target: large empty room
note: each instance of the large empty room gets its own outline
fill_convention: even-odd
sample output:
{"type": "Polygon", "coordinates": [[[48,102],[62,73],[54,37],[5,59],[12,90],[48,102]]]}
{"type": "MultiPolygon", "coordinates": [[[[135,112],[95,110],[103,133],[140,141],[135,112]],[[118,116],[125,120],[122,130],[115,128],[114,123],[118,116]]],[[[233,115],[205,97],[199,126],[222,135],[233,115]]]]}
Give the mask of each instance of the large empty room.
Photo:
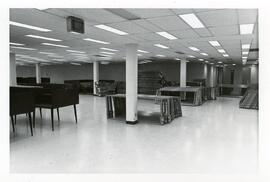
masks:
{"type": "Polygon", "coordinates": [[[187,174],[194,173],[256,173],[258,169],[259,107],[258,101],[259,65],[259,10],[247,8],[125,8],[71,8],[9,8],[9,15],[9,87],[9,123],[9,159],[10,173],[183,173],[187,174]]]}

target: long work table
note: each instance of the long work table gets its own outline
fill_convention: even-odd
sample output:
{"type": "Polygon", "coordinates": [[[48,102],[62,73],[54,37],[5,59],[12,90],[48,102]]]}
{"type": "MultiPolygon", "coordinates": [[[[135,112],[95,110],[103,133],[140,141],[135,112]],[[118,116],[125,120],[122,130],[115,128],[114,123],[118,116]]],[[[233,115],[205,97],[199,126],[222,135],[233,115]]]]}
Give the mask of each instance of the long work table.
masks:
{"type": "MultiPolygon", "coordinates": [[[[147,95],[139,94],[137,99],[153,100],[155,104],[159,104],[160,106],[160,121],[161,125],[169,123],[174,119],[182,116],[181,101],[179,97],[169,96],[165,96],[147,95]]],[[[115,95],[107,95],[106,97],[107,117],[108,118],[114,118],[118,116],[122,116],[126,114],[126,95],[124,94],[117,94],[115,95]]]]}
{"type": "MultiPolygon", "coordinates": [[[[189,92],[194,94],[193,99],[192,106],[197,106],[202,104],[202,87],[191,87],[187,86],[189,87],[164,87],[160,89],[157,91],[157,95],[169,95],[173,92],[178,92],[179,94],[180,97],[181,95],[181,93],[185,93],[189,92]]],[[[189,104],[184,104],[187,105],[191,105],[189,104]]]]}

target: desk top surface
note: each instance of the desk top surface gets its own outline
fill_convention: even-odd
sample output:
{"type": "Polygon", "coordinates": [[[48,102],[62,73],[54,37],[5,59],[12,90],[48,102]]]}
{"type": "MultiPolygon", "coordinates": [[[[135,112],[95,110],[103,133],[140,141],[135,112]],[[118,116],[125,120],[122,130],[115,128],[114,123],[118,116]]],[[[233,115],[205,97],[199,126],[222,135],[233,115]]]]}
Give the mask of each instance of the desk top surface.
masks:
{"type": "Polygon", "coordinates": [[[12,86],[12,87],[25,88],[44,88],[41,86],[36,86],[22,85],[15,85],[17,86],[12,86]]]}
{"type": "Polygon", "coordinates": [[[191,87],[164,87],[158,90],[163,91],[168,91],[175,92],[173,91],[180,92],[178,91],[189,92],[197,92],[203,88],[199,87],[193,87],[189,86],[191,87]]]}
{"type": "Polygon", "coordinates": [[[240,84],[236,85],[232,84],[220,84],[217,86],[227,88],[248,88],[248,85],[240,84]]]}
{"type": "MultiPolygon", "coordinates": [[[[177,98],[179,97],[171,96],[160,96],[152,95],[138,94],[138,98],[141,99],[149,99],[153,100],[158,99],[168,99],[173,98],[177,98]]],[[[122,98],[126,97],[126,94],[117,94],[113,95],[108,95],[106,96],[115,97],[122,97],[122,98]]]]}

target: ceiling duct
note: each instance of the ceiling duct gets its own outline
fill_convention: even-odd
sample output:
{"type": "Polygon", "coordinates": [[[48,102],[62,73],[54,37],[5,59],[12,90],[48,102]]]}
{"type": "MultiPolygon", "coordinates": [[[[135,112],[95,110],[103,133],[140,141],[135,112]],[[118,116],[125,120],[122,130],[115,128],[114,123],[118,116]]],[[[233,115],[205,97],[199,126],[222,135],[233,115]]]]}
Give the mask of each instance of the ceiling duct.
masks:
{"type": "Polygon", "coordinates": [[[93,55],[94,57],[107,58],[109,56],[101,55],[93,55]]]}
{"type": "Polygon", "coordinates": [[[185,54],[185,53],[178,51],[175,52],[175,53],[183,55],[181,54],[185,54]]]}
{"type": "Polygon", "coordinates": [[[249,49],[249,52],[258,52],[260,50],[257,48],[252,48],[254,49],[249,49]]]}
{"type": "Polygon", "coordinates": [[[123,18],[127,20],[137,20],[141,19],[141,18],[131,13],[124,9],[114,8],[110,9],[105,9],[108,11],[123,18]]]}

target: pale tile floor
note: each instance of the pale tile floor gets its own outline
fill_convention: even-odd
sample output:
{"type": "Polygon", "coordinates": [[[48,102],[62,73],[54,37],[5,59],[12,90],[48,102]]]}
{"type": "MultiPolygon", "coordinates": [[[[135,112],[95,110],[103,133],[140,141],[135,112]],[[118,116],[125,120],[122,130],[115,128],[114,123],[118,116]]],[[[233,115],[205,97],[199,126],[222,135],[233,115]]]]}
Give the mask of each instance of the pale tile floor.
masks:
{"type": "MultiPolygon", "coordinates": [[[[168,172],[191,173],[236,173],[257,172],[257,143],[258,111],[238,108],[239,98],[219,98],[215,101],[209,101],[199,107],[183,106],[183,117],[175,119],[172,123],[162,126],[158,123],[158,117],[142,116],[138,125],[127,125],[124,121],[106,120],[105,98],[81,95],[78,109],[78,122],[76,126],[72,107],[60,108],[60,114],[61,122],[59,126],[56,124],[54,133],[51,131],[50,112],[43,109],[43,120],[41,120],[37,109],[37,122],[34,137],[30,136],[25,115],[18,116],[15,136],[11,131],[10,138],[10,171],[14,173],[39,173],[48,172],[53,173],[80,172],[84,173],[107,172],[168,172]]],[[[139,100],[139,110],[159,110],[158,105],[154,106],[152,102],[139,100]]]]}

